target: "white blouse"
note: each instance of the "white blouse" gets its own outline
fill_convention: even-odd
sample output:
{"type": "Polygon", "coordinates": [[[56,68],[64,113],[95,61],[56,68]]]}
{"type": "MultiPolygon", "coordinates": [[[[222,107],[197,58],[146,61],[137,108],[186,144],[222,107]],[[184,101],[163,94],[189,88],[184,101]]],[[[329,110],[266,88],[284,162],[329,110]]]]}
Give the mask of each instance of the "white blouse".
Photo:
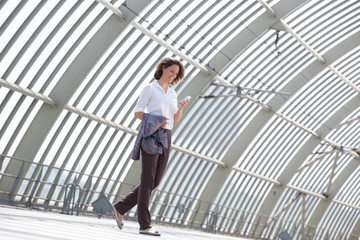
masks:
{"type": "Polygon", "coordinates": [[[139,96],[139,98],[136,106],[134,112],[143,112],[152,114],[156,115],[160,115],[168,118],[167,123],[168,121],[166,128],[170,130],[174,127],[174,115],[178,110],[178,106],[177,95],[174,89],[168,87],[167,91],[166,93],[156,80],[144,87],[139,96]]]}

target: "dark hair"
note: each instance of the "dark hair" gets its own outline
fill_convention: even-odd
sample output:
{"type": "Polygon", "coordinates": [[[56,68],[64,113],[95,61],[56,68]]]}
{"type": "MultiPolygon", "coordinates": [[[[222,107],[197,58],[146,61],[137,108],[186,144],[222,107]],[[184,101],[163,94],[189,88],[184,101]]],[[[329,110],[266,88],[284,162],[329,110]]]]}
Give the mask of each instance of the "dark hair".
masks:
{"type": "Polygon", "coordinates": [[[163,58],[159,63],[156,68],[156,70],[154,74],[154,78],[158,81],[161,77],[163,72],[163,68],[167,68],[173,65],[175,65],[179,66],[179,73],[178,73],[176,78],[169,84],[171,85],[175,85],[179,82],[180,82],[183,77],[184,77],[185,69],[183,65],[179,60],[172,58],[163,58]]]}

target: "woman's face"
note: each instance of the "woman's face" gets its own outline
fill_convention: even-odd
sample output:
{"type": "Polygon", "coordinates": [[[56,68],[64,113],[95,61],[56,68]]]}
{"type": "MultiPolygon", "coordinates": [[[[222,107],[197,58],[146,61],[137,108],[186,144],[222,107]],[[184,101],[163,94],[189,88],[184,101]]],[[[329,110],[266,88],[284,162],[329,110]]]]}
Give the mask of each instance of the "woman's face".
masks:
{"type": "Polygon", "coordinates": [[[175,80],[178,74],[180,69],[178,65],[174,64],[175,65],[172,65],[167,68],[163,68],[162,78],[169,84],[174,80],[175,80]]]}

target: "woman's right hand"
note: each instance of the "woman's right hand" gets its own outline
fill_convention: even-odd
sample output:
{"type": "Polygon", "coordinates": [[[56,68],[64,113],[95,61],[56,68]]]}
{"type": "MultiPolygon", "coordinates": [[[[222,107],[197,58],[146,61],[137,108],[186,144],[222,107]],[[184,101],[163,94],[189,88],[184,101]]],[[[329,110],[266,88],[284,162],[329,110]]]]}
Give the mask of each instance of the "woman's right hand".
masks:
{"type": "Polygon", "coordinates": [[[160,127],[165,129],[168,123],[168,119],[169,120],[167,117],[166,119],[162,125],[160,127]]]}
{"type": "Polygon", "coordinates": [[[135,111],[134,116],[140,120],[144,119],[143,118],[143,112],[136,112],[135,111]]]}

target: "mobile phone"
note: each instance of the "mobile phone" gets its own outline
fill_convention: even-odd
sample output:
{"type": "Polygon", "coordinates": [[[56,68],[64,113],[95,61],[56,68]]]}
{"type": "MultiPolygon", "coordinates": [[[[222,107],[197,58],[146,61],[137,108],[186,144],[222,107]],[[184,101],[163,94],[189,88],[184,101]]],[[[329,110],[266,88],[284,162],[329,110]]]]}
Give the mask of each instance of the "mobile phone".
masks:
{"type": "Polygon", "coordinates": [[[190,100],[191,98],[191,96],[187,96],[187,97],[182,100],[190,100]]]}

